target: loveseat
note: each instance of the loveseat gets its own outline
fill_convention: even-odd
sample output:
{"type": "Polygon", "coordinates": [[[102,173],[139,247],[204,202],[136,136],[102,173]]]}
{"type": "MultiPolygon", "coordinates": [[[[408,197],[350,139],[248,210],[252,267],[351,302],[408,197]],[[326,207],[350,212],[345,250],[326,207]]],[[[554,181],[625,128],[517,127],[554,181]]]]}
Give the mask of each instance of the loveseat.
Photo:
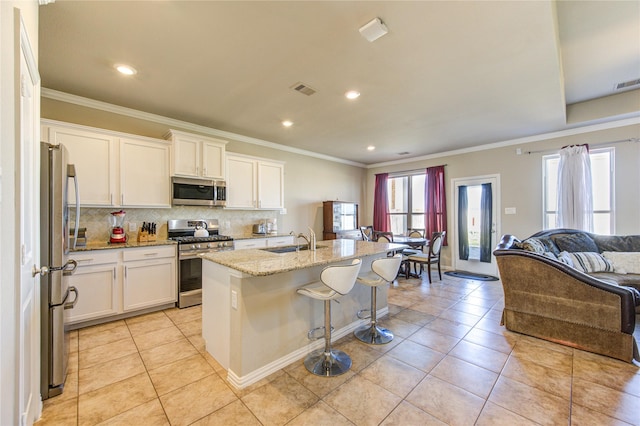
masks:
{"type": "Polygon", "coordinates": [[[640,309],[640,271],[634,272],[639,260],[637,254],[640,250],[640,236],[605,236],[568,229],[556,229],[537,233],[522,241],[512,235],[504,235],[494,252],[497,261],[506,301],[501,322],[510,330],[626,361],[640,361],[637,344],[633,334],[636,321],[636,309],[640,309]]]}

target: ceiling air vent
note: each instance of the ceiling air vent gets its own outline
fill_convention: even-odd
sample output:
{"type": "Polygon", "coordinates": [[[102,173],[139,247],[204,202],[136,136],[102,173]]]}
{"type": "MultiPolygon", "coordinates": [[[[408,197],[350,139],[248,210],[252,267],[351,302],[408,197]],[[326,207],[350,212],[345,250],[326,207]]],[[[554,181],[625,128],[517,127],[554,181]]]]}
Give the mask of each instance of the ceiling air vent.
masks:
{"type": "Polygon", "coordinates": [[[640,79],[634,79],[636,80],[632,80],[621,83],[616,84],[616,90],[621,90],[631,88],[631,87],[640,85],[640,79]]]}
{"type": "Polygon", "coordinates": [[[297,83],[290,87],[299,92],[308,96],[310,96],[317,92],[316,91],[316,90],[300,82],[297,83]]]}

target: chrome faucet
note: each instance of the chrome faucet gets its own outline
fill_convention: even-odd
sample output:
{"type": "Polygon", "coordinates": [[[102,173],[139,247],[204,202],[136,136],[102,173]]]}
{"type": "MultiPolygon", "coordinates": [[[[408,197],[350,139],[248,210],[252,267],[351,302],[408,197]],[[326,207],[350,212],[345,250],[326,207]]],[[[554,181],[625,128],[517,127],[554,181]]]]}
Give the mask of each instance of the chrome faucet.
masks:
{"type": "Polygon", "coordinates": [[[303,238],[307,243],[309,248],[311,249],[311,242],[309,237],[302,233],[299,233],[296,237],[296,239],[301,238],[303,238]]]}

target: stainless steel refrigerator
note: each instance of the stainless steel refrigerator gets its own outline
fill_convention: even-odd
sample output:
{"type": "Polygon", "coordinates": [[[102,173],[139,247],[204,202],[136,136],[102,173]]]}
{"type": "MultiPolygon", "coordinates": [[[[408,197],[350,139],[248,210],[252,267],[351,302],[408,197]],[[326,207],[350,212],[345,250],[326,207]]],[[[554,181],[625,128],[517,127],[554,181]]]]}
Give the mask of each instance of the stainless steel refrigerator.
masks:
{"type": "Polygon", "coordinates": [[[73,287],[69,287],[64,275],[72,274],[77,264],[73,259],[67,259],[70,248],[70,241],[77,242],[77,235],[72,241],[69,232],[70,210],[68,198],[70,184],[73,183],[75,188],[75,233],[79,227],[79,198],[78,183],[74,165],[67,163],[68,155],[64,146],[41,143],[41,187],[40,210],[41,245],[41,265],[48,265],[41,268],[40,292],[41,298],[41,395],[44,400],[62,393],[67,371],[69,344],[68,334],[65,330],[64,324],[65,310],[72,309],[78,298],[77,290],[73,287]]]}

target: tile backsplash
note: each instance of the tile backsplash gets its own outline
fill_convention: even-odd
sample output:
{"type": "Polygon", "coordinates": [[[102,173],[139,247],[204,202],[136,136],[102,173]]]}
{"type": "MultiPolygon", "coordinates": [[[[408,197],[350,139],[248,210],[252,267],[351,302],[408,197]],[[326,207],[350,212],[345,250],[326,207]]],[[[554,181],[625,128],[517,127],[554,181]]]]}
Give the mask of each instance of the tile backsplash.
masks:
{"type": "MultiPolygon", "coordinates": [[[[265,220],[278,220],[279,213],[275,211],[255,211],[229,210],[218,208],[183,206],[178,206],[168,209],[153,209],[137,208],[123,209],[126,213],[124,228],[129,238],[136,238],[138,231],[129,231],[129,223],[135,223],[139,229],[143,222],[155,222],[157,225],[158,239],[167,239],[167,221],[171,219],[218,219],[220,228],[220,234],[233,236],[235,238],[251,235],[253,225],[265,220]]],[[[87,239],[89,243],[96,241],[104,241],[109,239],[110,229],[109,216],[111,212],[120,210],[116,208],[81,208],[80,217],[80,227],[87,228],[87,239]]],[[[72,208],[71,221],[75,220],[74,209],[72,208]]]]}

